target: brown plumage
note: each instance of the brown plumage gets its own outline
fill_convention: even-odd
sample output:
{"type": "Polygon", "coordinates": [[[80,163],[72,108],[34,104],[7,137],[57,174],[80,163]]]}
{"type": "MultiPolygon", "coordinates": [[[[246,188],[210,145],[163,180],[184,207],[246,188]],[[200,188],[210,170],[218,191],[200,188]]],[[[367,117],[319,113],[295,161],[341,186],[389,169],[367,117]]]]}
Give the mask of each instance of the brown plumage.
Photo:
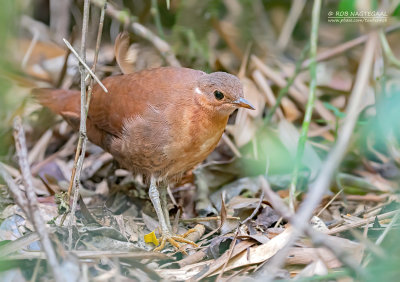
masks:
{"type": "MultiPolygon", "coordinates": [[[[97,84],[94,89],[87,119],[87,133],[89,140],[111,153],[122,166],[136,173],[144,174],[148,178],[167,181],[173,181],[183,173],[204,160],[207,156],[216,146],[221,137],[230,114],[238,107],[253,108],[243,97],[242,86],[238,78],[230,74],[219,72],[209,74],[199,71],[186,68],[165,67],[143,71],[138,73],[109,77],[102,81],[109,93],[105,93],[97,84]]],[[[70,90],[38,89],[33,92],[39,102],[62,116],[78,131],[79,126],[80,112],[80,91],[70,90]]]]}

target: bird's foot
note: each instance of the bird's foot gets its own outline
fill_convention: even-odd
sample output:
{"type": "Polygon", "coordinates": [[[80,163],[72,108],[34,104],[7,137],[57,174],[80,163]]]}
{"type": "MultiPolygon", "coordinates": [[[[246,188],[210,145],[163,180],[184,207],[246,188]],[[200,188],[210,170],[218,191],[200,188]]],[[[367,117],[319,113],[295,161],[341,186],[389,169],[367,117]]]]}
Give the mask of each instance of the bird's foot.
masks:
{"type": "Polygon", "coordinates": [[[161,251],[165,246],[167,241],[176,249],[186,255],[187,255],[186,251],[180,249],[181,247],[179,243],[177,242],[193,245],[194,247],[198,247],[198,245],[192,241],[185,238],[189,235],[197,230],[193,229],[189,229],[185,234],[181,235],[177,235],[171,234],[171,232],[170,231],[162,232],[162,233],[159,246],[154,249],[154,251],[161,251]]]}

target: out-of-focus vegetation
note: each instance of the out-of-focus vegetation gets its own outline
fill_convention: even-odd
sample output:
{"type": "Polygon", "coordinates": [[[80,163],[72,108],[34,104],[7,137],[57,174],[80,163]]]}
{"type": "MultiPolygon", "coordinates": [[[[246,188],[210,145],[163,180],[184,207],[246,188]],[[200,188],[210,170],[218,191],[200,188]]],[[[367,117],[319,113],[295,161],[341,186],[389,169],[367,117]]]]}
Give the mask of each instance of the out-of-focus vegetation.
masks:
{"type": "MultiPolygon", "coordinates": [[[[9,58],[6,54],[10,52],[8,42],[10,41],[11,37],[15,35],[17,30],[18,16],[18,3],[11,1],[6,1],[2,6],[0,13],[0,42],[3,42],[0,45],[0,71],[3,73],[13,69],[12,63],[8,60],[9,58]]],[[[12,82],[0,74],[0,120],[2,121],[0,124],[0,136],[2,136],[0,143],[0,156],[6,155],[12,143],[10,138],[6,138],[10,135],[6,134],[10,129],[10,123],[8,123],[13,108],[14,110],[20,102],[20,99],[14,99],[15,96],[9,94],[9,90],[12,86],[12,82]]]]}

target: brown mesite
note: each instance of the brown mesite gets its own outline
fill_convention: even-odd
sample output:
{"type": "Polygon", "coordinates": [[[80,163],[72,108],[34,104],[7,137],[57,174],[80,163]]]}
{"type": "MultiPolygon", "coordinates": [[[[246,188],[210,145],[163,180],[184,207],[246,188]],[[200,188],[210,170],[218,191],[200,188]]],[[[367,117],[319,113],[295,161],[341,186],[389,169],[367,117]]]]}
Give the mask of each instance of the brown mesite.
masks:
{"type": "MultiPolygon", "coordinates": [[[[150,183],[149,195],[158,217],[162,233],[161,244],[154,250],[162,250],[168,240],[174,247],[179,248],[179,242],[197,245],[184,237],[193,231],[191,229],[183,235],[173,234],[166,204],[166,188],[168,184],[178,180],[182,174],[204,160],[214,149],[222,136],[230,114],[239,107],[253,109],[250,103],[244,99],[241,81],[235,76],[222,72],[207,74],[203,72],[186,68],[164,67],[130,74],[108,77],[102,81],[109,93],[105,93],[98,84],[94,88],[87,119],[87,135],[89,140],[112,154],[122,166],[136,174],[142,174],[150,183]]],[[[75,130],[79,130],[80,114],[80,91],[74,90],[44,89],[35,89],[33,92],[39,102],[64,118],[75,130]]]]}

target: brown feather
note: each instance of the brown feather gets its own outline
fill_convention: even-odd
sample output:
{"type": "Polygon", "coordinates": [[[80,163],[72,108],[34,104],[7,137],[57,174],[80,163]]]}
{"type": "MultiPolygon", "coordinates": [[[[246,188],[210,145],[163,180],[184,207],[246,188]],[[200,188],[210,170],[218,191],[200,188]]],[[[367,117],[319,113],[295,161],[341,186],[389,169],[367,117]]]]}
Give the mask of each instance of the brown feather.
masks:
{"type": "Polygon", "coordinates": [[[129,35],[127,32],[123,32],[119,34],[118,35],[115,41],[114,50],[115,57],[118,64],[123,74],[127,74],[135,72],[134,71],[134,66],[133,62],[129,59],[129,35]]]}

